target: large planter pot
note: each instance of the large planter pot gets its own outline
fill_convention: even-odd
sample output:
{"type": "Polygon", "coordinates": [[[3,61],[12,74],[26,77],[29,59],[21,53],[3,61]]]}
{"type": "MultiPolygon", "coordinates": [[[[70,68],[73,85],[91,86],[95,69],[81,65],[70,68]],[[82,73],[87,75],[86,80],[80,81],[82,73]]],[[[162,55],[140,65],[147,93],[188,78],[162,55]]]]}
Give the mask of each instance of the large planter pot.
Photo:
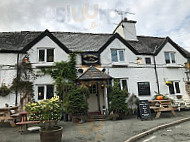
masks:
{"type": "Polygon", "coordinates": [[[40,131],[40,138],[41,142],[61,142],[62,136],[63,127],[58,126],[54,127],[52,130],[48,130],[42,129],[40,131]]]}

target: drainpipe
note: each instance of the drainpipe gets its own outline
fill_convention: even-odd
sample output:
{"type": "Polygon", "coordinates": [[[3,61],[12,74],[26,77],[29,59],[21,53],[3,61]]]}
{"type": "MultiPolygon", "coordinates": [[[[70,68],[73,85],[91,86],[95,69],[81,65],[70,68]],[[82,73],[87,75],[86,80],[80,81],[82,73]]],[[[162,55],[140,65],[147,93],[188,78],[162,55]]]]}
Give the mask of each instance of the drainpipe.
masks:
{"type": "MultiPolygon", "coordinates": [[[[18,88],[16,84],[16,88],[15,92],[16,96],[15,101],[15,106],[19,105],[18,104],[18,88]]],[[[17,68],[17,71],[16,69],[17,73],[16,76],[17,80],[15,81],[18,81],[18,68],[19,64],[18,66],[19,62],[19,52],[17,55],[17,66],[16,64],[17,68]]]]}
{"type": "Polygon", "coordinates": [[[154,66],[155,74],[156,78],[157,90],[158,94],[160,94],[159,84],[158,75],[156,64],[155,54],[154,54],[157,46],[156,46],[153,54],[154,66]]]}

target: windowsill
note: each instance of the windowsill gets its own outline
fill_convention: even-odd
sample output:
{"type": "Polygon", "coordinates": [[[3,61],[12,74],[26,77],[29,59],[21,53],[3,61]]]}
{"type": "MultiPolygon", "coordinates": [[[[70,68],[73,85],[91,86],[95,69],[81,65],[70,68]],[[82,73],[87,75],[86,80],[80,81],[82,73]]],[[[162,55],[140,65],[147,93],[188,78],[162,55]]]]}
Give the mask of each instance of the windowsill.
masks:
{"type": "Polygon", "coordinates": [[[177,64],[166,64],[166,67],[169,68],[180,68],[181,66],[177,64]]]}
{"type": "Polygon", "coordinates": [[[49,67],[53,66],[54,62],[40,62],[34,65],[37,67],[49,67]]]}
{"type": "Polygon", "coordinates": [[[112,66],[123,66],[128,67],[128,63],[122,62],[114,62],[113,61],[112,66]]]}

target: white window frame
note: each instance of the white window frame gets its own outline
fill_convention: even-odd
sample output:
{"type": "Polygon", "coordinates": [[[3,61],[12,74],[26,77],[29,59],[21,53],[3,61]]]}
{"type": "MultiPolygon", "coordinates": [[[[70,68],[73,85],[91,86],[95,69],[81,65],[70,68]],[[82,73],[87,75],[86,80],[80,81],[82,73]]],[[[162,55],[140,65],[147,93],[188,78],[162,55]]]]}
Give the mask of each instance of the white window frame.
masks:
{"type": "Polygon", "coordinates": [[[111,51],[111,61],[114,62],[125,62],[125,49],[120,49],[112,48],[111,51]],[[116,50],[117,52],[117,61],[113,61],[112,58],[112,50],[116,50]],[[124,60],[122,61],[120,61],[120,59],[119,54],[120,56],[119,51],[123,51],[123,56],[124,60]]]}
{"type": "Polygon", "coordinates": [[[127,87],[127,91],[129,91],[128,84],[128,79],[127,78],[124,78],[120,79],[120,89],[123,90],[123,85],[122,81],[125,80],[126,82],[127,87]]]}
{"type": "Polygon", "coordinates": [[[176,56],[175,57],[176,53],[177,52],[170,51],[166,51],[164,52],[164,56],[165,62],[166,62],[165,53],[169,53],[169,59],[170,63],[166,63],[167,64],[176,64],[176,56]],[[172,59],[171,54],[172,52],[174,54],[175,62],[175,63],[172,63],[172,59]]]}
{"type": "MultiPolygon", "coordinates": [[[[170,90],[169,90],[169,93],[170,95],[178,95],[181,94],[181,86],[180,86],[180,81],[177,80],[170,80],[170,82],[173,82],[173,87],[174,87],[174,94],[172,94],[170,93],[170,90]],[[179,91],[180,91],[180,93],[176,93],[177,91],[176,91],[176,87],[175,84],[177,81],[179,85],[179,91]]],[[[169,89],[169,88],[168,89],[169,89]]]]}
{"type": "MultiPolygon", "coordinates": [[[[52,62],[54,62],[55,60],[55,48],[38,48],[38,60],[37,58],[38,62],[42,62],[43,63],[47,62],[47,50],[50,49],[54,50],[53,51],[53,56],[54,58],[52,62]],[[44,61],[40,61],[39,52],[40,50],[44,50],[45,51],[44,54],[44,61]]],[[[48,62],[48,63],[52,63],[50,62],[48,62]]]]}
{"type": "Polygon", "coordinates": [[[54,86],[54,90],[53,93],[55,97],[55,86],[52,84],[44,84],[42,85],[37,85],[37,98],[36,96],[37,101],[44,100],[42,99],[47,99],[47,86],[49,85],[53,85],[54,86]],[[38,88],[40,87],[44,87],[44,98],[39,100],[38,97],[38,88]]]}

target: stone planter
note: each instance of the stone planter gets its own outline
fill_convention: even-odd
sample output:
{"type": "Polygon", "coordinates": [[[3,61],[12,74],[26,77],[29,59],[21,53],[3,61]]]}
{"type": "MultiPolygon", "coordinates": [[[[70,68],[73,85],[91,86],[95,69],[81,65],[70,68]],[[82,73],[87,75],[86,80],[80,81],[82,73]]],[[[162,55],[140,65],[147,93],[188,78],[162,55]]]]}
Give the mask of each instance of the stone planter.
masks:
{"type": "Polygon", "coordinates": [[[59,126],[54,126],[52,130],[48,130],[42,129],[40,131],[40,141],[43,142],[61,142],[62,136],[63,127],[59,126]]]}

